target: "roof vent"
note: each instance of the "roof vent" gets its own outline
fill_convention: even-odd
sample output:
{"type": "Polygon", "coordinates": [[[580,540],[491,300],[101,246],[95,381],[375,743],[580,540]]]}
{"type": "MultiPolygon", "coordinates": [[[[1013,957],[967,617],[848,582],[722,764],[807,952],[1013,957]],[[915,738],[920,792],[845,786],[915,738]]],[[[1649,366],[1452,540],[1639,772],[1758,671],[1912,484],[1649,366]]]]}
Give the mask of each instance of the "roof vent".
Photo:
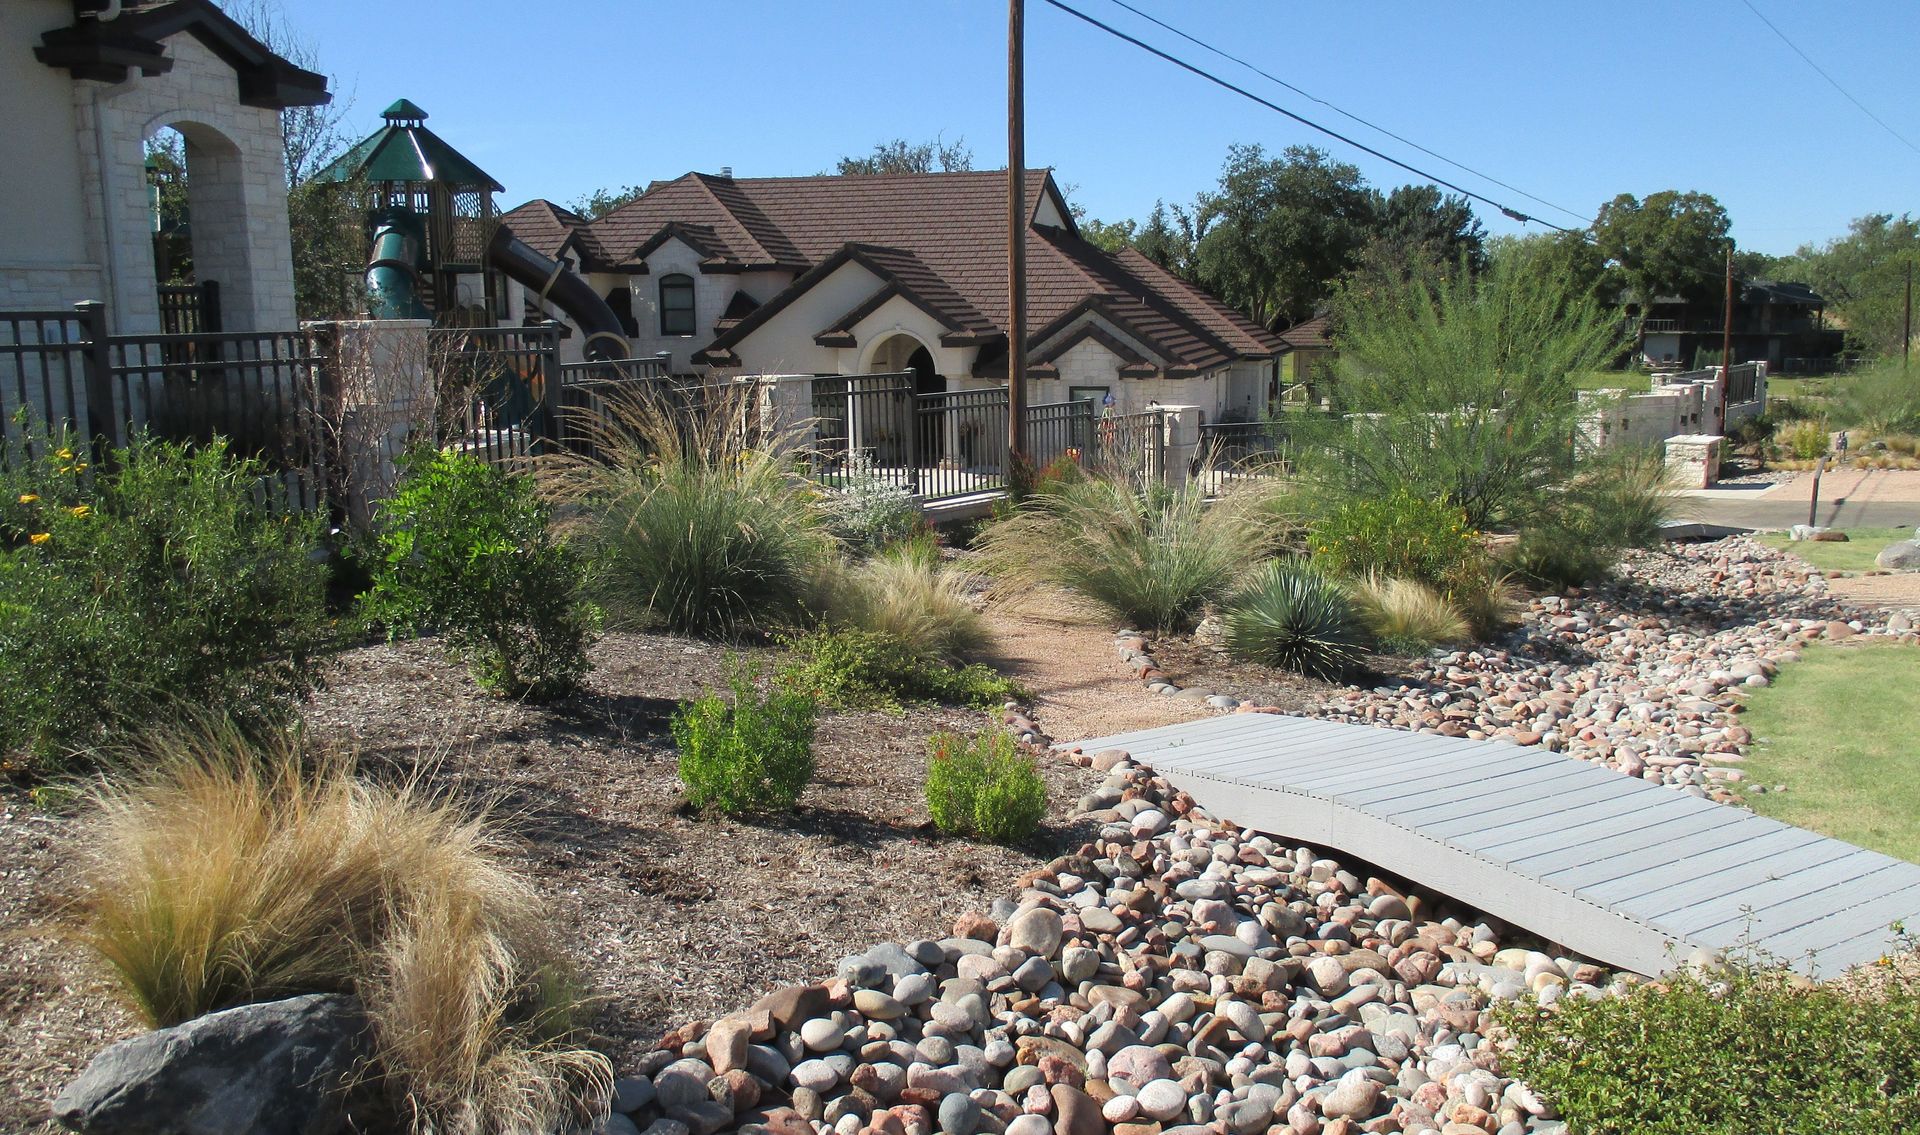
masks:
{"type": "Polygon", "coordinates": [[[733,175],[733,171],[731,166],[722,166],[719,172],[719,176],[731,179],[733,175]]]}

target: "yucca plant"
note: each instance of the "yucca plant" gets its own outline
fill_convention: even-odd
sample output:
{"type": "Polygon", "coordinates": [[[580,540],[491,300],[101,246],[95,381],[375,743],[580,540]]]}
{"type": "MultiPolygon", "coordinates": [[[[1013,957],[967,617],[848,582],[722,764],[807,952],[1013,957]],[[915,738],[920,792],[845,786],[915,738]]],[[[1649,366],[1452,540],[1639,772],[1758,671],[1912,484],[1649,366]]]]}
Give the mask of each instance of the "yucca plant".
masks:
{"type": "Polygon", "coordinates": [[[997,521],[982,534],[976,546],[982,566],[996,578],[998,592],[1017,598],[1044,586],[1058,588],[1108,616],[1145,630],[1174,631],[1190,627],[1206,604],[1227,597],[1270,550],[1276,525],[1247,491],[1236,491],[1210,502],[1198,481],[1177,489],[1138,489],[1119,479],[1090,477],[1051,484],[1037,492],[1024,506],[997,521]]]}
{"type": "Polygon", "coordinates": [[[1398,654],[1419,655],[1441,646],[1459,643],[1471,636],[1472,628],[1463,611],[1447,596],[1417,580],[1371,575],[1363,577],[1351,587],[1356,605],[1367,628],[1384,648],[1398,654]]]}
{"type": "Polygon", "coordinates": [[[1223,619],[1226,649],[1237,658],[1333,680],[1361,667],[1370,642],[1361,616],[1343,586],[1297,559],[1269,561],[1250,585],[1230,600],[1223,619]]]}
{"type": "Polygon", "coordinates": [[[591,555],[588,588],[615,626],[662,629],[709,638],[792,623],[803,615],[803,599],[821,562],[836,553],[838,542],[829,534],[816,490],[791,470],[787,438],[760,438],[742,426],[750,418],[746,396],[731,386],[670,392],[641,388],[602,400],[606,413],[582,421],[603,461],[560,459],[548,464],[559,492],[577,506],[583,543],[591,555]]]}

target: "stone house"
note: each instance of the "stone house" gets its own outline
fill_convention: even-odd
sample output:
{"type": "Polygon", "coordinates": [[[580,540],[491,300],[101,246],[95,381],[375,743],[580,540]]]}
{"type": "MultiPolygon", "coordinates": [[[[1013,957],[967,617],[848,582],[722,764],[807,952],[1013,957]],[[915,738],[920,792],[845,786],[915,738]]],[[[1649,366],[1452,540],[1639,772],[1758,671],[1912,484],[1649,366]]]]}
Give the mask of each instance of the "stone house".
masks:
{"type": "MultiPolygon", "coordinates": [[[[997,387],[1006,383],[1006,174],[989,171],[928,174],[751,178],[695,173],[651,185],[644,195],[592,222],[547,201],[534,200],[502,216],[523,241],[585,274],[625,323],[637,355],[668,354],[675,373],[825,375],[912,371],[920,393],[997,387]]],[[[1110,254],[1083,239],[1049,170],[1031,170],[1025,175],[1029,296],[1029,400],[1035,404],[1089,399],[1118,414],[1159,405],[1195,405],[1204,421],[1258,420],[1276,394],[1281,339],[1132,249],[1110,254]]],[[[515,288],[508,302],[516,319],[564,317],[529,289],[515,288]]]]}
{"type": "Polygon", "coordinates": [[[325,78],[276,56],[209,0],[7,0],[0,9],[0,150],[0,217],[0,309],[58,309],[82,300],[105,300],[114,333],[156,332],[162,328],[153,245],[154,215],[145,162],[145,141],[170,127],[185,139],[193,258],[198,279],[219,282],[219,326],[232,331],[292,328],[295,314],[280,111],[289,106],[322,104],[329,99],[325,78]]]}

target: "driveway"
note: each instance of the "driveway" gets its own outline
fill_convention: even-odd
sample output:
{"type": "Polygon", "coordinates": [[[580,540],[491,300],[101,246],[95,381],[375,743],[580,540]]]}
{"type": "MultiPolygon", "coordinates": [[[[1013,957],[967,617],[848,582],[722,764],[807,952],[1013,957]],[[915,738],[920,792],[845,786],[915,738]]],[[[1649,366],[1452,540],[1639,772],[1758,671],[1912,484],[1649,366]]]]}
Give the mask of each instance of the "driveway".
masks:
{"type": "MultiPolygon", "coordinates": [[[[1846,469],[1830,470],[1821,478],[1813,522],[1828,527],[1899,527],[1920,524],[1920,471],[1846,469]]],[[[1808,522],[1813,478],[1809,472],[1782,484],[1730,486],[1685,492],[1676,518],[1714,524],[1753,528],[1784,528],[1808,522]]]]}

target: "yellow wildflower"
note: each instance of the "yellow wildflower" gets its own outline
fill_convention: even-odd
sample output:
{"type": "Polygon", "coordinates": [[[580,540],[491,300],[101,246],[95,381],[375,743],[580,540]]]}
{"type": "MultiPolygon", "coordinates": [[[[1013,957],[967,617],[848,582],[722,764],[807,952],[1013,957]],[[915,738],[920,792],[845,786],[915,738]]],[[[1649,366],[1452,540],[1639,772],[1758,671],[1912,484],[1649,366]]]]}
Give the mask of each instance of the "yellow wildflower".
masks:
{"type": "Polygon", "coordinates": [[[74,458],[74,452],[68,448],[62,448],[56,451],[56,455],[60,460],[70,461],[74,458]]]}
{"type": "Polygon", "coordinates": [[[77,518],[84,518],[90,514],[90,506],[82,504],[69,509],[70,513],[77,518]]]}
{"type": "Polygon", "coordinates": [[[51,538],[51,533],[34,533],[29,536],[30,542],[35,545],[39,545],[47,543],[51,538]]]}
{"type": "Polygon", "coordinates": [[[18,495],[18,503],[23,504],[30,504],[35,503],[40,499],[37,494],[26,493],[18,495]]]}

